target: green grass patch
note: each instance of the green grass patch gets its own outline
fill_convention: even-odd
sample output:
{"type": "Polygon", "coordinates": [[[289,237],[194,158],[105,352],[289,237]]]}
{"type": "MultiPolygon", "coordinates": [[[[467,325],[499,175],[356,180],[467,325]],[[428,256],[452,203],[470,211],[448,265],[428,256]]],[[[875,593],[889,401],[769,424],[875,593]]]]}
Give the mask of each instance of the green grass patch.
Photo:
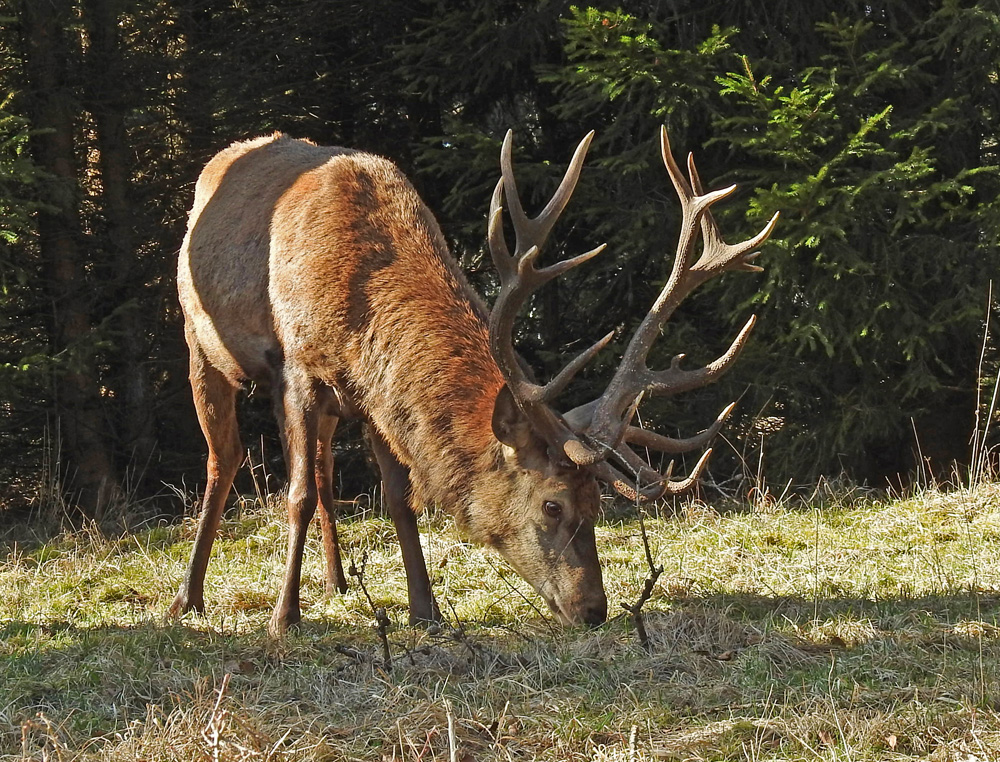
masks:
{"type": "Polygon", "coordinates": [[[324,596],[318,531],[309,539],[303,581],[304,622],[298,630],[276,641],[264,633],[282,573],[285,529],[280,505],[242,511],[222,527],[206,584],[207,615],[167,624],[161,620],[181,577],[195,529],[193,520],[114,538],[86,530],[2,546],[0,577],[0,760],[690,760],[999,760],[1000,740],[1000,487],[986,484],[974,491],[930,492],[905,500],[852,499],[819,506],[784,505],[718,511],[697,502],[664,507],[644,520],[655,560],[665,568],[644,613],[650,648],[642,648],[619,604],[637,600],[647,574],[636,513],[615,508],[597,528],[613,620],[600,628],[563,630],[552,623],[539,599],[496,555],[461,541],[449,519],[436,513],[421,519],[429,569],[450,624],[430,630],[408,628],[403,570],[390,522],[369,513],[343,521],[341,535],[350,559],[366,558],[365,585],[391,618],[392,667],[385,668],[368,601],[353,579],[347,595],[324,596]]]}

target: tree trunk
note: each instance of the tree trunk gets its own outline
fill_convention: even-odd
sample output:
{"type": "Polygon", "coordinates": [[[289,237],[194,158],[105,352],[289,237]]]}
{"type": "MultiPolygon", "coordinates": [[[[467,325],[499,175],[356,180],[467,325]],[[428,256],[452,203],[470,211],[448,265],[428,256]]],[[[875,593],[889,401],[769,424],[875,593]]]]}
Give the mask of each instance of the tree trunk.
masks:
{"type": "Polygon", "coordinates": [[[142,261],[136,255],[133,221],[136,217],[135,200],[129,201],[129,183],[130,177],[128,139],[125,125],[126,93],[122,83],[126,81],[118,31],[121,0],[83,0],[84,17],[89,34],[88,69],[88,105],[95,121],[104,214],[106,218],[110,259],[116,266],[110,293],[125,295],[133,300],[131,306],[118,312],[116,326],[117,377],[114,381],[119,404],[121,446],[133,472],[141,477],[146,474],[156,446],[150,389],[144,358],[148,356],[148,310],[143,309],[141,303],[145,288],[142,261]]]}
{"type": "Polygon", "coordinates": [[[45,198],[48,207],[38,212],[38,247],[47,275],[44,285],[52,306],[51,338],[53,355],[61,359],[55,379],[55,402],[61,445],[59,470],[66,493],[88,516],[99,518],[119,488],[105,434],[106,428],[94,359],[89,286],[80,245],[81,232],[74,141],[74,95],[68,79],[69,57],[74,50],[66,30],[73,19],[70,0],[32,0],[21,4],[28,106],[33,122],[32,148],[38,167],[49,176],[45,198]]]}
{"type": "Polygon", "coordinates": [[[186,135],[192,166],[200,169],[221,146],[216,144],[215,129],[213,114],[214,92],[212,80],[213,67],[210,55],[211,45],[218,42],[216,24],[213,17],[216,10],[212,2],[185,3],[178,4],[177,26],[185,47],[180,64],[182,76],[182,90],[178,97],[178,113],[186,128],[186,135]]]}

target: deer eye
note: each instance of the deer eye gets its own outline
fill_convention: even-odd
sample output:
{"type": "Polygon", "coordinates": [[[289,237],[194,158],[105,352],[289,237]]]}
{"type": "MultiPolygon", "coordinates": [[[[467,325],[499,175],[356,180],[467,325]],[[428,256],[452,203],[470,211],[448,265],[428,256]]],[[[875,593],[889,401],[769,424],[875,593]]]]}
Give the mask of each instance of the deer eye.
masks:
{"type": "Polygon", "coordinates": [[[561,517],[563,509],[561,503],[554,501],[545,501],[543,504],[543,510],[546,515],[553,519],[557,519],[561,517]]]}

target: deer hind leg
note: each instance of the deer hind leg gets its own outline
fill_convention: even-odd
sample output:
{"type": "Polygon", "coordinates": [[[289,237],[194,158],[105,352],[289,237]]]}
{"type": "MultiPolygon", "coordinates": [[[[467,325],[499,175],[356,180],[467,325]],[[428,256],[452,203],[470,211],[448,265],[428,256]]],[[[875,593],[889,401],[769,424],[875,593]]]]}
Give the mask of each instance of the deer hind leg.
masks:
{"type": "Polygon", "coordinates": [[[384,499],[395,527],[399,541],[407,580],[410,625],[440,621],[441,615],[433,595],[420,542],[416,516],[410,506],[407,496],[410,484],[408,469],[400,463],[379,434],[369,425],[369,438],[381,472],[384,499]]]}
{"type": "Polygon", "coordinates": [[[235,399],[237,390],[218,370],[209,364],[196,340],[190,333],[188,339],[190,351],[190,377],[196,413],[208,446],[207,477],[202,508],[195,541],[186,573],[178,592],[166,615],[174,619],[191,610],[200,612],[204,610],[204,580],[212,547],[219,525],[224,506],[236,473],[243,459],[243,454],[236,417],[235,399]]]}
{"type": "Polygon", "coordinates": [[[334,461],[331,444],[339,419],[331,407],[327,406],[318,416],[318,431],[316,455],[315,475],[320,509],[319,514],[326,562],[325,587],[327,594],[332,595],[336,589],[343,593],[347,593],[347,583],[344,571],[336,523],[337,513],[333,490],[334,476],[334,461]]]}
{"type": "Polygon", "coordinates": [[[310,381],[301,374],[286,368],[279,383],[275,384],[274,405],[281,435],[288,477],[288,495],[287,499],[288,533],[285,573],[281,590],[272,615],[268,629],[272,635],[280,635],[301,620],[300,587],[303,555],[308,526],[317,507],[316,444],[317,440],[319,411],[315,392],[310,381]]]}

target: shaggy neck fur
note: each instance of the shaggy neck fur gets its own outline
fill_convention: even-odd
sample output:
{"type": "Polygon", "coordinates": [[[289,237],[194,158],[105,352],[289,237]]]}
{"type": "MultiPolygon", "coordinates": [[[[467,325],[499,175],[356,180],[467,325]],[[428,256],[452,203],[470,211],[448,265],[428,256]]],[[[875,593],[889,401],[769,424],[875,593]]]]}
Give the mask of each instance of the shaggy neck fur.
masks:
{"type": "Polygon", "coordinates": [[[367,260],[351,263],[357,272],[346,276],[350,294],[345,319],[353,323],[352,360],[348,381],[353,397],[402,463],[410,469],[412,486],[411,503],[416,511],[429,503],[438,504],[463,523],[469,509],[470,486],[478,474],[495,471],[504,464],[502,447],[491,431],[494,400],[504,381],[489,348],[485,308],[450,255],[438,225],[403,176],[391,164],[363,155],[350,158],[348,193],[339,198],[352,209],[371,209],[365,223],[352,226],[358,247],[368,252],[367,260]]]}

